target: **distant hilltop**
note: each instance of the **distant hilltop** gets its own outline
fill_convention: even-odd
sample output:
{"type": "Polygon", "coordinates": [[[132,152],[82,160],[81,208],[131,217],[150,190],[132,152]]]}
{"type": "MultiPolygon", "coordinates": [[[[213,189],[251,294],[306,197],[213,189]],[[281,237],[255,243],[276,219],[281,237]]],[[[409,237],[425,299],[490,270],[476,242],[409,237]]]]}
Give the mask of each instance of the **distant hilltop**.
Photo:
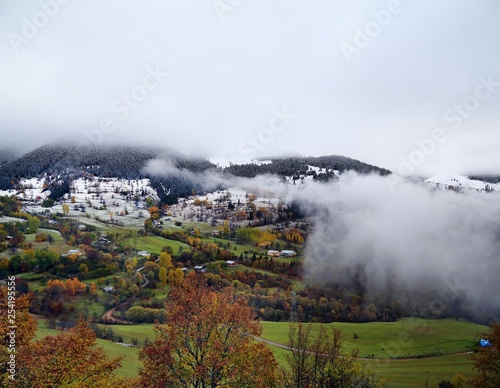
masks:
{"type": "Polygon", "coordinates": [[[466,176],[450,174],[441,174],[425,181],[428,185],[433,185],[438,188],[464,192],[485,192],[500,191],[500,183],[494,183],[495,179],[491,180],[494,182],[490,182],[472,178],[466,176]]]}

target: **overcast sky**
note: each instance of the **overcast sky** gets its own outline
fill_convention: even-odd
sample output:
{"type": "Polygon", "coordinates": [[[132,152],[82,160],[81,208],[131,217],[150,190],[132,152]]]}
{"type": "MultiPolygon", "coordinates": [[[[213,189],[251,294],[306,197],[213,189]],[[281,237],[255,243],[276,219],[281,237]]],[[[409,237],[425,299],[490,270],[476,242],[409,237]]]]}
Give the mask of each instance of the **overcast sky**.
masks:
{"type": "Polygon", "coordinates": [[[403,173],[434,175],[443,172],[500,172],[500,2],[496,0],[341,1],[265,0],[165,1],[95,0],[0,0],[0,129],[4,143],[25,149],[63,138],[79,142],[151,144],[169,146],[185,152],[238,160],[259,156],[287,154],[315,155],[340,154],[403,173]]]}

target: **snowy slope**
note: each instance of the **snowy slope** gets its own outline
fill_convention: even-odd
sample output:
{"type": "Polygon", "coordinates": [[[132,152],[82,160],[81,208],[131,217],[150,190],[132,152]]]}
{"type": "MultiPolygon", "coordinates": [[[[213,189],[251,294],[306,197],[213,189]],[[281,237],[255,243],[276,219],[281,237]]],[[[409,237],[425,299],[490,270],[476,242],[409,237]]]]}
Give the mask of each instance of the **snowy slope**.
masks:
{"type": "Polygon", "coordinates": [[[437,188],[446,189],[452,189],[457,191],[472,192],[500,191],[500,184],[493,184],[486,182],[471,179],[465,176],[450,174],[441,174],[425,181],[425,183],[436,186],[437,188]]]}

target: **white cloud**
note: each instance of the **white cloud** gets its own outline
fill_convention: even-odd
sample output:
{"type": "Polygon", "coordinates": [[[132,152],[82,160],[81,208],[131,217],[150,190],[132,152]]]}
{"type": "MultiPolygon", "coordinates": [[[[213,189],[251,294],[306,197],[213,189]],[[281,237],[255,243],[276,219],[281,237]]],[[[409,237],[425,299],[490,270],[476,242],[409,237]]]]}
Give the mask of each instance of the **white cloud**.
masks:
{"type": "MultiPolygon", "coordinates": [[[[495,18],[500,7],[496,2],[443,1],[438,7],[433,1],[401,1],[402,9],[370,44],[347,64],[339,46],[342,41],[352,41],[357,27],[361,28],[373,18],[373,12],[387,8],[389,2],[380,0],[371,2],[344,0],[329,4],[279,0],[243,2],[221,22],[210,1],[203,5],[189,2],[125,1],[70,1],[15,54],[8,39],[8,33],[21,33],[25,17],[30,20],[40,8],[38,0],[29,0],[22,2],[0,2],[0,81],[0,127],[5,134],[15,134],[8,141],[30,147],[63,137],[81,140],[83,131],[93,128],[108,112],[110,103],[139,82],[146,66],[160,64],[169,74],[168,79],[106,140],[112,143],[117,142],[164,144],[185,151],[217,156],[232,156],[239,144],[264,126],[274,107],[287,106],[301,118],[266,146],[265,154],[298,153],[310,155],[341,154],[395,170],[399,164],[398,155],[411,151],[415,140],[429,135],[435,127],[441,125],[444,111],[470,94],[479,76],[492,75],[500,80],[497,44],[500,28],[495,18]]],[[[495,125],[500,117],[497,107],[500,97],[500,92],[480,107],[462,129],[474,134],[474,142],[463,142],[461,134],[450,140],[417,171],[432,175],[445,169],[461,172],[472,166],[480,170],[489,170],[498,161],[497,152],[491,145],[500,142],[500,134],[495,125]]]]}

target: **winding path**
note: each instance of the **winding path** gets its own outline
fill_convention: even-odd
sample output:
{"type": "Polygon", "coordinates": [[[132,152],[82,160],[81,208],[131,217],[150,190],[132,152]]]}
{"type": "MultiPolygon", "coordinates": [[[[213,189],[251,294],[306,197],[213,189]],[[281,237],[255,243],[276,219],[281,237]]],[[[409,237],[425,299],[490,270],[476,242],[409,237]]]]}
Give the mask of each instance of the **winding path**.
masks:
{"type": "MultiPolygon", "coordinates": [[[[135,300],[135,296],[133,295],[124,302],[117,306],[107,311],[102,315],[101,319],[103,324],[118,324],[131,325],[135,323],[123,320],[114,317],[113,314],[116,309],[124,306],[130,303],[135,300]]],[[[146,277],[144,277],[145,282],[139,287],[142,288],[149,283],[149,279],[146,277]]],[[[140,273],[144,266],[137,269],[134,273],[140,273]]]]}
{"type": "Polygon", "coordinates": [[[114,317],[113,314],[116,309],[117,308],[112,308],[104,313],[102,317],[102,323],[105,324],[124,324],[129,325],[134,323],[126,321],[114,317]]]}

